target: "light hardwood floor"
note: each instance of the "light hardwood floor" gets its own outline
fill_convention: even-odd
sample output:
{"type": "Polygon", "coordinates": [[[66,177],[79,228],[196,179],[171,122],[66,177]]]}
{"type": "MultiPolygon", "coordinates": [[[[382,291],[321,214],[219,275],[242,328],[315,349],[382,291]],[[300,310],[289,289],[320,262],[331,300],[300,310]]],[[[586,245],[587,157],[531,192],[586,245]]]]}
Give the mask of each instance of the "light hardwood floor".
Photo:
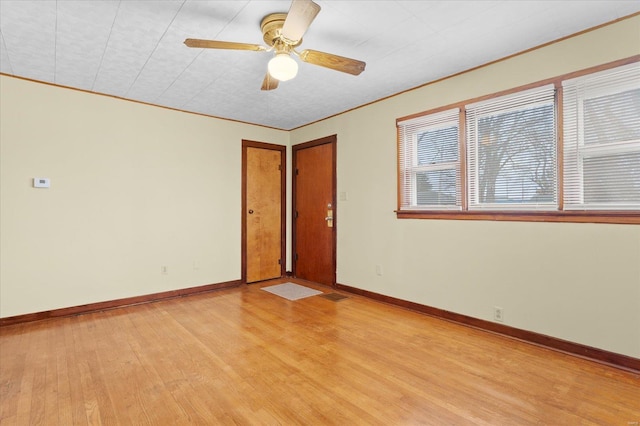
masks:
{"type": "MultiPolygon", "coordinates": [[[[634,374],[352,295],[338,303],[318,296],[291,302],[261,290],[263,283],[210,293],[79,316],[4,327],[0,330],[0,424],[5,425],[146,425],[214,424],[399,425],[637,425],[640,420],[640,375],[634,374]]],[[[313,286],[327,293],[330,288],[313,286]]]]}

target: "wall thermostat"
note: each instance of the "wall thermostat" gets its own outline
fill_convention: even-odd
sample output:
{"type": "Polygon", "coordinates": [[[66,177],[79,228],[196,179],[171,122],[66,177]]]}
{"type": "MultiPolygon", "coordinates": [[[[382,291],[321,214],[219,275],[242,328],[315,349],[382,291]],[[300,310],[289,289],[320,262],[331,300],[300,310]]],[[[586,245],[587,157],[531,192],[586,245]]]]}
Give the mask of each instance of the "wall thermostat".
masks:
{"type": "Polygon", "coordinates": [[[49,188],[50,186],[50,179],[48,178],[33,178],[33,186],[36,188],[49,188]]]}

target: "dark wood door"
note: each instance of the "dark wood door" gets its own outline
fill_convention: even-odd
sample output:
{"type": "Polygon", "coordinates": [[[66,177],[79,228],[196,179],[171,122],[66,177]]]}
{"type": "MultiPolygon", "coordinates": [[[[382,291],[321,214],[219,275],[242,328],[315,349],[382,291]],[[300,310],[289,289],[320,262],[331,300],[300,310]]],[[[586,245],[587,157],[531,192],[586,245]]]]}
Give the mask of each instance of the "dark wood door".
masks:
{"type": "Polygon", "coordinates": [[[293,149],[293,165],[294,169],[293,184],[293,272],[296,277],[307,280],[328,285],[335,285],[336,279],[336,221],[337,217],[335,205],[336,179],[336,135],[292,147],[293,149]]]}
{"type": "Polygon", "coordinates": [[[248,141],[243,141],[243,252],[243,280],[248,283],[280,277],[284,275],[284,231],[285,227],[284,204],[285,191],[284,164],[285,147],[248,141]]]}

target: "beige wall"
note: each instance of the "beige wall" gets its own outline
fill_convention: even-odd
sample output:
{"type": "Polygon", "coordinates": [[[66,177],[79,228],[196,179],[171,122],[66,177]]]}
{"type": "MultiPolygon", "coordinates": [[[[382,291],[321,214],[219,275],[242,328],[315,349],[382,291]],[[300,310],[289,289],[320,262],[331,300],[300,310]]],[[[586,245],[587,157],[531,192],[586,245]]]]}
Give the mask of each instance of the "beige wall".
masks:
{"type": "Polygon", "coordinates": [[[0,77],[0,142],[0,228],[0,315],[4,317],[238,279],[241,275],[240,239],[241,173],[241,139],[247,139],[282,144],[288,144],[287,132],[214,119],[6,77],[0,77]],[[32,188],[32,177],[51,178],[51,189],[32,188]],[[160,274],[163,265],[168,267],[168,275],[160,274]]]}
{"type": "Polygon", "coordinates": [[[640,17],[635,17],[496,64],[427,86],[294,131],[291,135],[292,145],[336,133],[338,140],[338,192],[347,192],[348,200],[337,203],[338,253],[337,279],[339,283],[491,321],[494,306],[502,307],[508,325],[640,358],[640,226],[621,225],[422,220],[397,220],[393,211],[396,206],[396,118],[507,89],[634,55],[640,53],[640,17]],[[381,265],[383,276],[376,275],[375,265],[381,265]]]}
{"type": "Polygon", "coordinates": [[[469,221],[396,220],[396,118],[640,53],[639,16],[607,27],[290,132],[285,132],[182,113],[0,76],[0,316],[4,317],[236,279],[240,278],[240,208],[241,138],[281,144],[295,144],[334,134],[338,135],[338,192],[347,192],[348,201],[338,202],[338,279],[340,283],[491,321],[493,305],[504,308],[505,324],[640,358],[640,226],[469,221]],[[32,177],[51,177],[52,189],[35,189],[30,186],[32,177]],[[167,265],[169,275],[160,275],[161,265],[167,265]],[[382,265],[382,276],[375,275],[375,265],[382,265]]]}

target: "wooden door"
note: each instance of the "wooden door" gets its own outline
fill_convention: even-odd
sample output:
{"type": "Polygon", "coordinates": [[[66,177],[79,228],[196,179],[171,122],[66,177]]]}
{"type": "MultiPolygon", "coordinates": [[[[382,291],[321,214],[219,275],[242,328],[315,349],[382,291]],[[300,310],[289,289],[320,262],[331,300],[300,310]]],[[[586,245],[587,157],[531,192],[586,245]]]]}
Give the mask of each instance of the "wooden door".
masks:
{"type": "Polygon", "coordinates": [[[242,250],[243,272],[243,280],[248,283],[280,277],[284,275],[285,238],[285,170],[285,147],[257,142],[243,141],[243,244],[242,250]]]}
{"type": "Polygon", "coordinates": [[[293,146],[293,164],[294,170],[293,183],[293,272],[295,277],[328,285],[336,285],[336,208],[335,204],[336,182],[336,135],[299,145],[293,146]]]}

